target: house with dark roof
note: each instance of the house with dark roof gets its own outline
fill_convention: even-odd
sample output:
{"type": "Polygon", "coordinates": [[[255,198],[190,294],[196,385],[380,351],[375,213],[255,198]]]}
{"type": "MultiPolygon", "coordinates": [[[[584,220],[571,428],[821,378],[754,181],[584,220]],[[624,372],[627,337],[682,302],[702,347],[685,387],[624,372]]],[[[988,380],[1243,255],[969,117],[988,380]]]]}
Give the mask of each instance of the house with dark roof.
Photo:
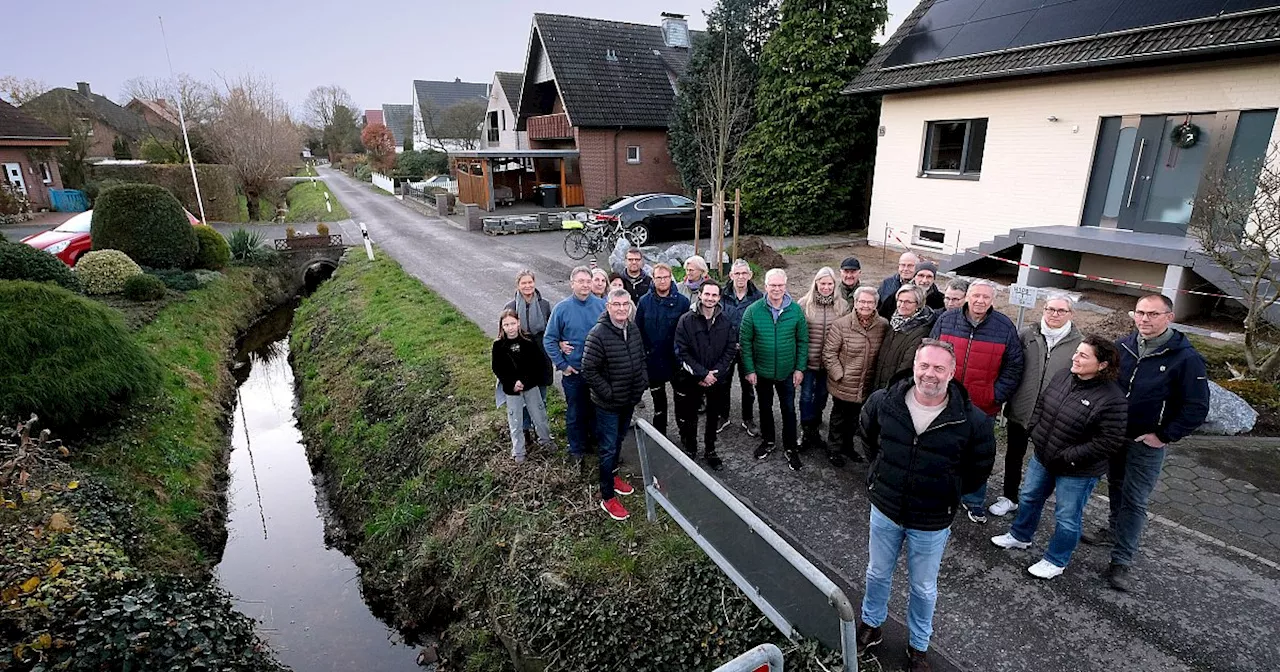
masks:
{"type": "Polygon", "coordinates": [[[526,131],[516,129],[517,117],[515,113],[519,108],[519,98],[523,80],[523,73],[498,71],[495,75],[491,85],[485,117],[485,132],[481,138],[480,149],[527,149],[529,145],[526,131]]]}
{"type": "Polygon", "coordinates": [[[382,109],[384,122],[395,138],[396,149],[397,153],[403,151],[405,137],[410,134],[413,121],[413,106],[409,104],[383,104],[382,109]]]}
{"type": "Polygon", "coordinates": [[[1114,291],[1148,292],[1155,288],[1174,300],[1178,317],[1195,311],[1203,301],[1186,290],[1227,284],[1221,271],[1204,263],[1187,231],[1205,191],[1229,176],[1252,179],[1280,136],[1280,0],[922,0],[845,91],[882,97],[868,238],[873,244],[904,245],[953,256],[943,269],[962,269],[980,263],[1018,269],[1020,282],[1042,287],[1105,287],[1114,291]],[[1079,273],[1079,277],[1052,273],[1042,268],[1079,273]],[[1127,291],[1106,279],[1131,282],[1127,291]]]}
{"type": "Polygon", "coordinates": [[[25,194],[32,208],[47,208],[51,206],[49,189],[62,189],[62,184],[57,162],[51,153],[53,149],[68,145],[69,139],[45,123],[0,99],[0,186],[25,194]]]}
{"type": "MultiPolygon", "coordinates": [[[[566,193],[565,204],[598,206],[608,199],[626,194],[679,189],[678,175],[668,150],[667,128],[674,105],[677,80],[687,67],[693,38],[684,15],[663,14],[659,26],[551,14],[537,13],[533,19],[521,89],[517,97],[517,130],[526,131],[530,149],[575,152],[564,160],[565,179],[549,181],[581,186],[582,194],[566,193]]],[[[542,179],[555,178],[553,165],[539,172],[542,179]]]]}
{"type": "Polygon", "coordinates": [[[165,99],[140,99],[135,97],[124,106],[126,110],[130,111],[142,117],[157,138],[169,139],[181,137],[181,125],[179,113],[175,106],[165,99]]]}
{"type": "Polygon", "coordinates": [[[458,77],[453,82],[414,80],[412,106],[414,142],[415,150],[434,149],[441,151],[449,151],[461,149],[474,150],[479,144],[483,121],[481,111],[486,107],[489,94],[489,84],[464,82],[458,77]],[[475,108],[474,129],[468,124],[459,123],[466,115],[460,117],[457,112],[465,106],[475,108]]]}
{"type": "Polygon", "coordinates": [[[87,82],[78,82],[75,90],[64,88],[55,88],[23,104],[22,110],[57,128],[65,128],[69,123],[77,122],[87,128],[91,141],[87,159],[113,158],[113,145],[118,137],[123,138],[135,154],[142,139],[152,134],[149,126],[142,116],[119,105],[104,96],[92,92],[87,82]]]}

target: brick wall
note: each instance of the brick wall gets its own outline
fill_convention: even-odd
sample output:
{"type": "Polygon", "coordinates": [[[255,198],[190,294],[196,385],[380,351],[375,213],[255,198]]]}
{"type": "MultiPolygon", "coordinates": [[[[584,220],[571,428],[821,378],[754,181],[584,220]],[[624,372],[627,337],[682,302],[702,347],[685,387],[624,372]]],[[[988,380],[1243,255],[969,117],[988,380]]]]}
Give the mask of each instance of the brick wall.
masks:
{"type": "MultiPolygon", "coordinates": [[[[885,132],[878,142],[869,231],[871,242],[882,242],[886,223],[909,245],[914,225],[946,229],[945,252],[972,247],[1018,226],[1080,225],[1101,117],[1280,107],[1280,63],[1272,58],[1211,65],[1172,66],[1123,72],[1048,77],[884,96],[880,120],[885,132]],[[981,176],[975,181],[918,177],[927,121],[984,117],[989,120],[981,176]]],[[[1279,129],[1272,134],[1272,143],[1280,141],[1279,129]]]]}
{"type": "Polygon", "coordinates": [[[576,138],[580,155],[585,204],[589,207],[599,207],[605,198],[643,192],[682,192],[677,172],[669,154],[666,130],[616,130],[575,128],[576,138]],[[627,146],[639,146],[641,162],[634,164],[627,163],[627,146]]]}
{"type": "Polygon", "coordinates": [[[51,154],[47,162],[52,178],[52,184],[44,185],[39,165],[30,161],[26,148],[0,147],[0,164],[15,163],[20,165],[28,199],[33,209],[50,208],[51,202],[48,189],[61,189],[62,185],[57,163],[51,154]]]}

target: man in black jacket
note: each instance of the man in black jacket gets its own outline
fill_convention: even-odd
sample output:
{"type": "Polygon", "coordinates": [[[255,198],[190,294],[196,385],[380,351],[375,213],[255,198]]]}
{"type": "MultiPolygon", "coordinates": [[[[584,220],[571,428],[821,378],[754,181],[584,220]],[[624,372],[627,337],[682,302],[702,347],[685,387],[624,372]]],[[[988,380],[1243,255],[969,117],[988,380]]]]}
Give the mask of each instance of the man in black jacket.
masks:
{"type": "Polygon", "coordinates": [[[911,375],[903,372],[885,389],[874,391],[863,407],[858,434],[869,463],[870,535],[866,587],[857,634],[858,651],[881,643],[881,626],[886,619],[893,572],[905,541],[910,588],[907,623],[909,630],[909,671],[930,671],[926,653],[932,632],[932,619],[937,596],[937,575],[961,494],[973,491],[987,479],[994,463],[995,445],[992,420],[971,404],[964,388],[953,380],[956,362],[952,347],[944,342],[926,338],[916,352],[911,375]]]}
{"type": "Polygon", "coordinates": [[[1116,342],[1120,352],[1119,382],[1129,400],[1127,446],[1111,457],[1108,475],[1110,499],[1110,526],[1082,538],[1085,543],[1097,545],[1114,544],[1106,576],[1111,587],[1123,591],[1131,589],[1130,570],[1145,525],[1148,500],[1157,483],[1168,446],[1194,431],[1205,421],[1208,412],[1209,392],[1205,362],[1186,337],[1170,327],[1173,317],[1172,301],[1161,295],[1148,295],[1139,299],[1133,314],[1137,331],[1116,342]]]}
{"type": "Polygon", "coordinates": [[[623,284],[632,298],[633,303],[638,304],[641,297],[648,293],[652,286],[652,278],[643,270],[644,259],[643,254],[638,247],[631,247],[625,254],[625,271],[622,275],[623,284]]]}
{"type": "Polygon", "coordinates": [[[631,423],[633,411],[647,385],[645,349],[638,329],[631,317],[633,306],[629,293],[624,289],[615,289],[607,293],[606,311],[586,337],[583,358],[583,376],[590,390],[590,397],[595,407],[595,423],[599,455],[599,476],[602,508],[615,520],[624,520],[630,515],[614,495],[631,495],[635,489],[614,473],[623,438],[631,423]]]}
{"type": "Polygon", "coordinates": [[[717,419],[728,416],[730,392],[730,370],[738,349],[738,330],[720,306],[720,286],[708,281],[700,289],[697,303],[678,320],[675,338],[677,369],[674,387],[676,420],[684,450],[693,458],[697,455],[698,410],[704,395],[707,400],[707,415],[704,434],[704,461],[714,470],[720,470],[723,465],[715,450],[717,419]]]}

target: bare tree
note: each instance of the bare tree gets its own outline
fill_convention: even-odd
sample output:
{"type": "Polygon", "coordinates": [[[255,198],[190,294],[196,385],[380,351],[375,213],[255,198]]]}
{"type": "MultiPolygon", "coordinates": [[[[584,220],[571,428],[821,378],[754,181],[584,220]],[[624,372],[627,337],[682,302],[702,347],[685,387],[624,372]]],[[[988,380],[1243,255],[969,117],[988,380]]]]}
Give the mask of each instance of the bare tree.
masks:
{"type": "Polygon", "coordinates": [[[1224,170],[1224,177],[1212,181],[1197,200],[1189,230],[1206,256],[1230,275],[1236,286],[1247,312],[1244,320],[1246,361],[1249,373],[1263,380],[1273,379],[1280,370],[1280,349],[1267,342],[1268,331],[1267,314],[1280,300],[1280,226],[1280,144],[1276,144],[1257,163],[1224,170]]]}
{"type": "Polygon", "coordinates": [[[0,98],[16,106],[20,106],[50,89],[43,81],[28,78],[21,78],[10,75],[0,76],[0,98]]]}
{"type": "Polygon", "coordinates": [[[250,218],[256,221],[260,219],[258,199],[272,190],[278,179],[289,174],[297,163],[302,143],[302,133],[289,116],[288,105],[278,96],[272,83],[265,78],[246,76],[224,84],[225,90],[218,93],[215,102],[215,115],[208,132],[215,153],[222,162],[234,168],[247,201],[250,218]]]}
{"type": "Polygon", "coordinates": [[[487,108],[487,102],[480,100],[458,102],[442,111],[430,102],[422,104],[423,130],[430,148],[446,153],[452,149],[478,149],[482,126],[487,108]]]}
{"type": "Polygon", "coordinates": [[[356,104],[348,92],[341,86],[334,84],[332,85],[315,87],[310,91],[303,104],[303,112],[306,121],[317,128],[324,129],[333,123],[335,109],[339,106],[344,106],[351,110],[356,110],[356,104]]]}

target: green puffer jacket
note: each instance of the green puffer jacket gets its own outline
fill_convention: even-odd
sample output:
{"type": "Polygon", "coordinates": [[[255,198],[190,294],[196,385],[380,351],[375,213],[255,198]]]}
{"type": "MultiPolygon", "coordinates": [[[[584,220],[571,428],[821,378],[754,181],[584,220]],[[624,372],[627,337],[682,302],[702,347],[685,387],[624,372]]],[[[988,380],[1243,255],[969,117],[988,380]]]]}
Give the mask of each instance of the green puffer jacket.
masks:
{"type": "Polygon", "coordinates": [[[782,308],[776,322],[766,297],[751,304],[743,314],[740,335],[741,354],[746,374],[755,373],[760,377],[771,380],[784,380],[794,372],[805,370],[808,361],[809,339],[807,322],[802,309],[792,301],[790,295],[784,295],[782,308]]]}

